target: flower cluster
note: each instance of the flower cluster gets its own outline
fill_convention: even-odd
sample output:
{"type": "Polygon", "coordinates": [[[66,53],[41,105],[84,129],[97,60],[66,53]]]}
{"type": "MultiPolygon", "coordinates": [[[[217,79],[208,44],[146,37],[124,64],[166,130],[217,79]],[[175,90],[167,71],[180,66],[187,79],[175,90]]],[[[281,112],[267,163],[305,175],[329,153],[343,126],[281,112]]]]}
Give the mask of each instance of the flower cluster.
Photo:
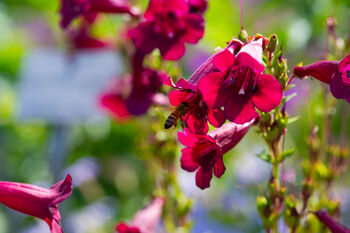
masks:
{"type": "Polygon", "coordinates": [[[187,2],[184,0],[150,0],[150,2],[147,10],[144,14],[144,20],[137,26],[129,31],[128,34],[133,41],[137,49],[143,53],[147,54],[158,48],[164,60],[178,60],[185,54],[185,43],[195,44],[203,37],[204,31],[204,21],[201,13],[205,10],[206,6],[204,1],[191,1],[187,2]]]}
{"type": "Polygon", "coordinates": [[[350,54],[340,61],[328,61],[326,60],[318,61],[309,65],[303,66],[296,66],[293,71],[294,75],[301,78],[308,76],[311,76],[325,83],[330,85],[330,89],[335,98],[340,99],[345,99],[350,104],[350,54]]]}
{"type": "Polygon", "coordinates": [[[184,103],[188,106],[187,111],[180,116],[185,124],[185,131],[178,134],[178,140],[187,147],[182,150],[181,164],[182,168],[190,172],[196,171],[196,185],[203,189],[209,187],[213,172],[216,177],[220,178],[226,170],[222,160],[223,154],[232,149],[241,139],[252,125],[259,117],[259,112],[269,112],[278,106],[282,99],[283,89],[281,84],[272,75],[262,74],[265,68],[262,61],[264,45],[266,46],[266,38],[253,38],[247,43],[234,39],[228,43],[227,47],[221,50],[208,59],[190,78],[188,82],[182,78],[174,85],[169,78],[166,84],[177,89],[168,94],[171,105],[178,106],[184,103]],[[208,133],[209,129],[207,121],[216,128],[208,133]],[[224,124],[227,119],[232,122],[224,124]]]}

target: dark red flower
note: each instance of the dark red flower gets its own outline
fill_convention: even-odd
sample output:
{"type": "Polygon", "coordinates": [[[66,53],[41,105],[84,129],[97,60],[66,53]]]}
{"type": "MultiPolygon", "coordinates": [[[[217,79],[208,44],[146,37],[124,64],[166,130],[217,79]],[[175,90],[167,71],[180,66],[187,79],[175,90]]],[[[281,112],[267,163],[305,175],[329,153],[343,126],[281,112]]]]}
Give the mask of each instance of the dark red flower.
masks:
{"type": "Polygon", "coordinates": [[[130,6],[127,0],[61,0],[61,10],[60,8],[61,20],[60,25],[64,28],[68,27],[72,20],[80,16],[82,16],[90,23],[94,21],[98,13],[102,12],[103,13],[126,13],[136,17],[137,13],[137,9],[130,6]]]}
{"type": "Polygon", "coordinates": [[[300,66],[294,67],[293,71],[295,75],[301,78],[307,76],[311,76],[321,81],[330,85],[330,89],[334,97],[338,99],[345,99],[350,104],[350,54],[340,61],[327,61],[325,60],[316,62],[312,64],[305,66],[300,66]]]}
{"type": "Polygon", "coordinates": [[[223,106],[226,118],[233,122],[240,124],[247,122],[255,118],[258,114],[255,108],[263,112],[269,112],[280,104],[282,97],[282,86],[272,75],[262,74],[265,68],[262,64],[262,39],[248,43],[241,48],[237,54],[235,54],[237,42],[234,48],[229,47],[219,52],[213,57],[211,62],[220,71],[209,73],[198,81],[198,87],[205,101],[209,108],[217,109],[223,106]]]}
{"type": "Polygon", "coordinates": [[[158,47],[164,60],[178,60],[185,54],[185,43],[196,44],[202,37],[204,33],[204,22],[203,18],[200,14],[192,13],[190,12],[190,8],[185,0],[150,0],[148,8],[144,15],[145,20],[136,27],[128,31],[128,34],[135,44],[136,48],[146,54],[151,52],[158,47]]]}
{"type": "Polygon", "coordinates": [[[154,233],[161,216],[164,203],[165,202],[163,198],[159,198],[154,199],[152,203],[147,206],[147,207],[140,210],[136,213],[130,225],[130,226],[123,222],[119,223],[116,227],[116,231],[119,233],[154,233]]]}
{"type": "Polygon", "coordinates": [[[58,210],[58,204],[68,198],[72,192],[72,180],[69,174],[65,179],[52,186],[50,189],[43,188],[28,184],[2,181],[0,184],[0,203],[19,212],[42,219],[49,225],[52,233],[61,233],[63,232],[60,225],[61,216],[58,210]]]}
{"type": "Polygon", "coordinates": [[[233,123],[226,123],[221,127],[213,130],[207,135],[197,135],[192,133],[187,129],[183,132],[178,132],[178,139],[186,148],[182,149],[181,163],[181,167],[188,172],[193,172],[197,170],[196,175],[196,184],[199,188],[204,189],[209,187],[213,172],[216,177],[220,178],[224,173],[226,169],[223,162],[223,154],[232,149],[242,138],[248,131],[256,119],[253,120],[244,124],[240,125],[233,123]]]}
{"type": "Polygon", "coordinates": [[[350,233],[350,230],[346,228],[338,222],[330,217],[326,211],[321,211],[323,210],[319,211],[314,212],[314,213],[319,220],[333,233],[350,233]]]}
{"type": "Polygon", "coordinates": [[[226,120],[224,113],[221,109],[211,109],[206,106],[200,93],[195,86],[188,82],[184,79],[181,79],[174,85],[169,77],[168,85],[178,89],[170,92],[169,95],[169,101],[173,106],[177,106],[185,102],[185,103],[189,105],[189,108],[187,112],[182,118],[185,123],[186,127],[193,133],[198,134],[206,134],[209,129],[207,121],[212,125],[217,128],[222,126],[226,120]]]}

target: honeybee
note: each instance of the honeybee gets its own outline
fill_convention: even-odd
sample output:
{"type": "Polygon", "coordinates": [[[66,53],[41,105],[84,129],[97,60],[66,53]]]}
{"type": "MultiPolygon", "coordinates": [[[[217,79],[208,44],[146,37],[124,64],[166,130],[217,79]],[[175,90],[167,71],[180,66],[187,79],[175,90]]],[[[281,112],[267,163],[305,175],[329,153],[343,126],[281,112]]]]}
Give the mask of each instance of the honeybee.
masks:
{"type": "Polygon", "coordinates": [[[187,113],[190,107],[186,102],[182,102],[181,104],[177,106],[175,110],[169,115],[165,122],[164,127],[165,129],[169,129],[170,128],[174,125],[176,128],[177,122],[183,115],[187,113]]]}

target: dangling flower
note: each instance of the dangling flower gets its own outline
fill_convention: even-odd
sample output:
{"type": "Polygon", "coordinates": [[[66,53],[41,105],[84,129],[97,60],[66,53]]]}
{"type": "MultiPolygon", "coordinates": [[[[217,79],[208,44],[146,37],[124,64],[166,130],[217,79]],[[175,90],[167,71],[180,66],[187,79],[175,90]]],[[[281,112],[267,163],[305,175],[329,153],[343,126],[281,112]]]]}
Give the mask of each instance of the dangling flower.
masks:
{"type": "Polygon", "coordinates": [[[324,211],[320,210],[320,211],[313,212],[319,220],[333,233],[350,233],[350,230],[346,228],[338,222],[331,218],[326,211],[324,211]]]}
{"type": "Polygon", "coordinates": [[[306,76],[311,76],[321,81],[330,85],[330,89],[334,97],[338,99],[345,99],[350,104],[350,54],[340,61],[327,61],[325,60],[316,62],[312,64],[304,66],[296,66],[293,71],[294,75],[302,78],[306,76]]]}
{"type": "Polygon", "coordinates": [[[116,227],[116,231],[119,233],[154,233],[161,216],[164,203],[165,202],[163,198],[159,198],[154,199],[152,203],[150,204],[145,208],[137,212],[133,218],[132,222],[131,222],[130,226],[123,222],[119,223],[116,227]]]}
{"type": "Polygon", "coordinates": [[[245,45],[235,54],[237,47],[237,42],[234,48],[229,47],[219,52],[212,58],[212,62],[219,72],[213,72],[208,74],[199,80],[198,86],[208,107],[216,109],[224,106],[225,116],[231,121],[240,124],[250,121],[258,115],[255,108],[263,112],[269,112],[280,104],[282,97],[282,86],[272,75],[262,74],[265,68],[262,63],[262,39],[251,42],[245,45]]]}
{"type": "Polygon", "coordinates": [[[127,0],[61,0],[61,10],[60,8],[61,20],[60,25],[64,28],[68,27],[71,22],[76,18],[82,15],[88,22],[92,23],[95,19],[98,13],[102,12],[105,13],[126,13],[133,16],[136,16],[138,11],[136,8],[130,7],[127,0]]]}
{"type": "Polygon", "coordinates": [[[187,129],[183,132],[178,132],[178,139],[186,148],[182,149],[181,163],[181,167],[188,172],[193,172],[197,170],[196,175],[196,184],[199,188],[204,189],[209,187],[213,172],[216,177],[219,178],[223,175],[226,169],[223,162],[223,154],[232,149],[243,137],[248,131],[255,121],[255,118],[253,120],[244,124],[240,125],[233,123],[226,123],[221,127],[213,130],[207,135],[197,135],[192,133],[187,129]]]}
{"type": "Polygon", "coordinates": [[[169,99],[170,103],[174,106],[178,106],[181,104],[186,103],[188,106],[188,111],[182,117],[186,127],[193,133],[198,134],[206,134],[209,129],[207,121],[212,125],[217,128],[222,126],[226,119],[222,110],[220,109],[211,109],[206,106],[200,93],[195,86],[188,82],[184,79],[181,79],[174,85],[169,77],[167,84],[179,90],[174,90],[169,93],[169,99]]]}
{"type": "Polygon", "coordinates": [[[190,12],[190,8],[185,0],[150,0],[148,8],[144,15],[145,20],[136,27],[128,31],[128,35],[133,41],[137,49],[146,54],[150,53],[158,47],[164,60],[178,60],[185,54],[185,43],[196,44],[202,37],[204,33],[204,22],[203,17],[199,14],[190,12]]]}
{"type": "Polygon", "coordinates": [[[63,233],[60,224],[61,217],[58,208],[58,204],[68,198],[72,192],[72,180],[69,174],[64,180],[59,182],[49,189],[43,188],[29,184],[0,181],[0,203],[19,212],[42,219],[50,226],[51,233],[63,233]]]}

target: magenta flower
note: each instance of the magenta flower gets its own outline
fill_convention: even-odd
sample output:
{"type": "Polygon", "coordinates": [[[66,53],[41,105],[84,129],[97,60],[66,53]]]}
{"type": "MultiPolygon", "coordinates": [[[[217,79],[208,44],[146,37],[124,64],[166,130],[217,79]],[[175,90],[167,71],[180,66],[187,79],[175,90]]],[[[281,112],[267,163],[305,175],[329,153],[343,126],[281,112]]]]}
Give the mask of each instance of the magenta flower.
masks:
{"type": "Polygon", "coordinates": [[[330,89],[334,97],[338,99],[345,99],[350,104],[350,54],[340,61],[327,61],[325,60],[316,62],[312,64],[305,66],[294,67],[293,74],[301,78],[307,76],[311,76],[321,81],[330,85],[330,89]]]}
{"type": "Polygon", "coordinates": [[[29,184],[0,181],[0,203],[19,212],[39,218],[47,222],[52,233],[61,233],[63,232],[60,226],[60,222],[61,218],[58,209],[58,204],[68,198],[72,192],[72,180],[70,175],[67,175],[67,177],[53,186],[49,189],[43,188],[29,184]]]}
{"type": "Polygon", "coordinates": [[[178,60],[185,54],[185,43],[195,44],[203,37],[204,31],[204,22],[203,17],[199,14],[190,12],[190,8],[185,0],[150,0],[148,8],[144,15],[145,20],[136,27],[128,31],[128,35],[133,41],[137,49],[146,54],[151,52],[158,47],[164,60],[178,60]]]}
{"type": "Polygon", "coordinates": [[[126,98],[125,102],[127,109],[131,114],[136,115],[140,115],[145,113],[154,101],[154,97],[164,81],[168,76],[164,73],[158,72],[152,69],[143,68],[139,76],[134,73],[132,83],[132,88],[131,92],[127,98],[126,98]]]}
{"type": "Polygon", "coordinates": [[[212,109],[208,108],[204,102],[200,92],[195,88],[197,87],[188,82],[184,79],[180,79],[175,86],[172,82],[169,77],[167,84],[179,90],[174,90],[169,93],[169,100],[172,105],[177,106],[185,102],[189,105],[188,112],[181,118],[185,123],[186,127],[193,133],[198,134],[206,134],[209,129],[207,121],[212,125],[217,128],[222,126],[226,120],[224,113],[221,109],[212,109]]]}
{"type": "Polygon", "coordinates": [[[314,212],[314,213],[319,220],[333,233],[350,233],[350,230],[346,228],[338,222],[330,217],[326,211],[321,211],[323,210],[319,211],[314,212]]]}
{"type": "Polygon", "coordinates": [[[145,208],[138,211],[133,218],[132,222],[131,222],[130,226],[123,222],[118,224],[116,227],[116,231],[119,233],[155,233],[155,230],[160,220],[164,203],[165,202],[163,198],[159,198],[154,199],[152,203],[150,204],[145,208]]]}
{"type": "Polygon", "coordinates": [[[61,10],[60,8],[61,20],[60,25],[64,28],[68,27],[72,20],[82,15],[88,22],[92,23],[95,19],[98,13],[102,12],[103,13],[126,13],[136,17],[138,9],[130,7],[127,0],[61,0],[61,10]]]}
{"type": "Polygon", "coordinates": [[[199,188],[204,189],[209,187],[213,172],[216,177],[219,178],[223,175],[226,169],[223,162],[223,154],[232,149],[242,138],[248,131],[255,121],[255,118],[253,120],[244,124],[240,125],[233,123],[226,123],[221,127],[213,130],[207,135],[197,135],[192,133],[187,129],[183,132],[178,132],[178,139],[186,148],[182,149],[181,163],[181,167],[188,172],[193,172],[197,170],[196,175],[196,184],[199,188]]]}
{"type": "Polygon", "coordinates": [[[235,56],[233,48],[228,47],[218,53],[212,58],[212,62],[219,72],[213,72],[200,79],[198,83],[198,87],[205,101],[209,108],[217,109],[223,106],[226,118],[233,122],[240,124],[250,121],[258,115],[255,108],[263,112],[269,112],[280,104],[282,97],[282,86],[272,75],[262,74],[264,67],[262,63],[262,39],[251,42],[243,46],[235,56]]]}

